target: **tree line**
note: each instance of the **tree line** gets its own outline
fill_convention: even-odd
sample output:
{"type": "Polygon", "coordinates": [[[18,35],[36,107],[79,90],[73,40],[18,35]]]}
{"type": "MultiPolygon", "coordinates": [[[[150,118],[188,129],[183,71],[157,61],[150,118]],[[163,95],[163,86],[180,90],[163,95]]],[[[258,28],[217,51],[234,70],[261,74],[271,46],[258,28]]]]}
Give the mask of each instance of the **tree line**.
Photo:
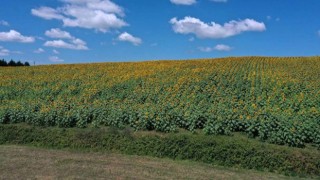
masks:
{"type": "Polygon", "coordinates": [[[30,66],[29,62],[26,62],[22,63],[21,61],[17,61],[17,62],[13,60],[10,60],[8,63],[6,60],[2,59],[2,61],[0,58],[0,66],[30,66]]]}

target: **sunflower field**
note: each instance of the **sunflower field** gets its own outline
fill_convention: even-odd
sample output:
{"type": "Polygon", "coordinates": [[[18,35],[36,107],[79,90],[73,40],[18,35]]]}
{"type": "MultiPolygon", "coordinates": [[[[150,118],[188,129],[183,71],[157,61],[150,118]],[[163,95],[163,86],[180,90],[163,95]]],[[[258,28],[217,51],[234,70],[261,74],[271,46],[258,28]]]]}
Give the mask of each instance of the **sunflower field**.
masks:
{"type": "Polygon", "coordinates": [[[231,135],[235,132],[242,132],[250,137],[259,139],[270,143],[298,147],[304,147],[307,143],[320,147],[320,57],[232,57],[228,58],[175,61],[160,61],[63,65],[52,65],[28,67],[0,67],[0,124],[25,123],[36,126],[69,128],[74,127],[80,128],[110,126],[121,128],[130,126],[136,130],[154,130],[164,132],[174,132],[183,129],[192,131],[201,130],[210,135],[231,135]]]}

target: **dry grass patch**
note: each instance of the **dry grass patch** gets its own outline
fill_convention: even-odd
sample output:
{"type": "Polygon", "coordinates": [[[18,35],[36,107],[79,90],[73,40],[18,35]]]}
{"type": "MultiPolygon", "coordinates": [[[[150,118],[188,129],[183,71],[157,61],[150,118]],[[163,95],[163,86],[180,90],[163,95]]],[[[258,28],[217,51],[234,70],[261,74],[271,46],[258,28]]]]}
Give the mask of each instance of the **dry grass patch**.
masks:
{"type": "Polygon", "coordinates": [[[79,152],[63,150],[51,150],[20,146],[0,146],[0,179],[290,179],[284,176],[275,174],[248,170],[243,170],[227,168],[212,166],[205,164],[186,161],[175,161],[171,160],[137,156],[132,156],[115,154],[84,152],[79,152]]]}

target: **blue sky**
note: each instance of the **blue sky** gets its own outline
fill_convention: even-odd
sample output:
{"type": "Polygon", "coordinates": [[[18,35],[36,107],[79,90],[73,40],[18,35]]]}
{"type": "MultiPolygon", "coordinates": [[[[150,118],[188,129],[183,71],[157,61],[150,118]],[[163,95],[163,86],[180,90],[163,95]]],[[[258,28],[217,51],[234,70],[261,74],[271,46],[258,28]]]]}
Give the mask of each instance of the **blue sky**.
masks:
{"type": "Polygon", "coordinates": [[[135,61],[170,59],[213,58],[217,57],[238,56],[312,56],[320,54],[320,0],[314,0],[303,1],[299,0],[171,0],[34,0],[30,1],[12,0],[2,0],[0,14],[0,58],[27,61],[38,64],[73,63],[135,61]]]}

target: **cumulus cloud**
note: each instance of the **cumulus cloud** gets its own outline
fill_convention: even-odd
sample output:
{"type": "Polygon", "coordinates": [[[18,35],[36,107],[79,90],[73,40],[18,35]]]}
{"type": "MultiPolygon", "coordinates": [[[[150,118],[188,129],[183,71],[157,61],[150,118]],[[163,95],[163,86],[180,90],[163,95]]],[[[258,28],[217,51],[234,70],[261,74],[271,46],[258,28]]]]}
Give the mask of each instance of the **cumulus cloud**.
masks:
{"type": "Polygon", "coordinates": [[[9,23],[7,21],[1,20],[0,21],[0,25],[5,26],[9,26],[9,23]]]}
{"type": "Polygon", "coordinates": [[[199,47],[198,49],[203,52],[211,52],[215,50],[216,51],[230,51],[232,48],[230,46],[222,44],[219,44],[214,47],[199,47]]]}
{"type": "Polygon", "coordinates": [[[20,33],[14,30],[10,30],[9,32],[0,32],[0,41],[15,42],[27,43],[31,43],[35,41],[35,38],[30,36],[24,36],[20,33]]]}
{"type": "Polygon", "coordinates": [[[230,46],[222,44],[219,44],[215,46],[214,49],[218,51],[230,51],[232,48],[230,46]]]}
{"type": "Polygon", "coordinates": [[[213,2],[222,3],[226,3],[228,1],[226,0],[210,0],[213,2]]]}
{"type": "Polygon", "coordinates": [[[73,39],[72,41],[68,42],[66,42],[62,40],[54,40],[45,42],[44,45],[45,46],[49,47],[62,48],[76,50],[88,50],[88,47],[86,46],[86,42],[82,41],[84,40],[78,39],[73,39]]]}
{"type": "Polygon", "coordinates": [[[82,40],[71,35],[69,32],[60,30],[59,28],[52,28],[54,29],[47,30],[45,33],[46,36],[53,38],[57,38],[59,40],[46,41],[44,44],[44,46],[50,47],[61,48],[77,50],[88,50],[88,47],[86,46],[86,42],[82,40]],[[68,42],[61,40],[62,39],[68,39],[68,42]]]}
{"type": "Polygon", "coordinates": [[[63,31],[58,28],[52,28],[51,30],[47,30],[45,33],[45,35],[51,38],[55,38],[68,39],[72,39],[75,37],[71,36],[71,34],[69,32],[63,31]]]}
{"type": "Polygon", "coordinates": [[[38,49],[33,52],[39,54],[41,53],[44,53],[46,51],[44,49],[40,48],[38,48],[38,49]]]}
{"type": "Polygon", "coordinates": [[[10,52],[9,50],[4,48],[5,47],[0,46],[0,56],[7,56],[11,53],[10,52]]]}
{"type": "Polygon", "coordinates": [[[7,56],[11,54],[24,54],[20,51],[11,51],[1,46],[0,47],[0,56],[7,56]]]}
{"type": "Polygon", "coordinates": [[[31,13],[34,15],[42,18],[47,20],[56,19],[64,19],[64,16],[60,14],[60,10],[58,8],[58,10],[48,7],[41,7],[37,9],[33,9],[32,8],[31,13]]]}
{"type": "Polygon", "coordinates": [[[191,5],[196,3],[196,0],[169,0],[172,2],[170,3],[181,5],[191,5]]]}
{"type": "Polygon", "coordinates": [[[199,38],[225,38],[243,33],[243,32],[252,31],[257,31],[261,32],[266,30],[266,25],[262,22],[258,22],[252,19],[248,19],[242,20],[237,21],[233,20],[222,25],[218,24],[214,22],[208,23],[203,22],[199,19],[192,17],[186,17],[183,19],[179,20],[176,18],[171,18],[170,22],[175,33],[186,34],[194,34],[199,38]]]}
{"type": "Polygon", "coordinates": [[[60,57],[54,56],[50,56],[49,59],[51,62],[62,62],[65,60],[58,58],[60,57]]]}
{"type": "Polygon", "coordinates": [[[136,46],[140,45],[142,42],[142,40],[140,38],[132,36],[132,35],[126,32],[123,33],[118,36],[118,40],[121,41],[126,41],[131,43],[136,46]]]}
{"type": "Polygon", "coordinates": [[[102,10],[109,13],[113,13],[118,15],[120,16],[124,16],[124,11],[122,7],[121,7],[109,0],[61,0],[64,2],[77,5],[84,6],[89,7],[87,8],[93,9],[102,10]]]}
{"type": "Polygon", "coordinates": [[[54,19],[62,21],[64,26],[71,27],[77,27],[98,30],[96,31],[106,32],[112,29],[117,29],[129,25],[121,18],[125,16],[123,8],[109,0],[60,0],[65,3],[63,6],[55,9],[50,7],[41,7],[37,9],[32,9],[31,12],[34,15],[44,19],[49,20],[54,19]]]}
{"type": "Polygon", "coordinates": [[[127,25],[124,21],[118,18],[115,14],[105,13],[102,11],[91,11],[90,9],[74,7],[75,8],[69,9],[70,13],[70,15],[76,17],[74,18],[67,18],[63,20],[64,26],[74,27],[78,27],[90,29],[94,29],[103,32],[107,32],[110,28],[117,29],[127,25]]]}

